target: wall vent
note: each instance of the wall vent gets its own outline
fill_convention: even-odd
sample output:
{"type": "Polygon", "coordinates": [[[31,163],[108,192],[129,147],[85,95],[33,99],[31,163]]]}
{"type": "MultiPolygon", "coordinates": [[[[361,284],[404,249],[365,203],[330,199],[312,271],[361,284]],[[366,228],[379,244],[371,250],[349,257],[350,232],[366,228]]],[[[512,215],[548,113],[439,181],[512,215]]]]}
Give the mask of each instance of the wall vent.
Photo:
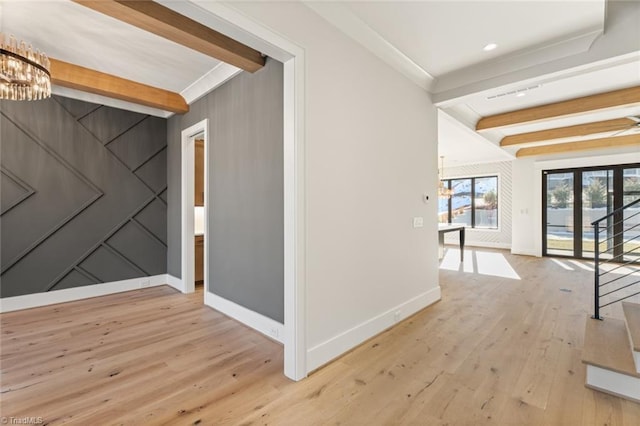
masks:
{"type": "Polygon", "coordinates": [[[540,88],[542,86],[539,84],[537,85],[530,86],[523,88],[517,89],[506,92],[500,93],[495,95],[487,96],[486,98],[487,100],[491,100],[498,99],[503,97],[512,95],[516,95],[520,93],[526,93],[526,92],[540,88]]]}

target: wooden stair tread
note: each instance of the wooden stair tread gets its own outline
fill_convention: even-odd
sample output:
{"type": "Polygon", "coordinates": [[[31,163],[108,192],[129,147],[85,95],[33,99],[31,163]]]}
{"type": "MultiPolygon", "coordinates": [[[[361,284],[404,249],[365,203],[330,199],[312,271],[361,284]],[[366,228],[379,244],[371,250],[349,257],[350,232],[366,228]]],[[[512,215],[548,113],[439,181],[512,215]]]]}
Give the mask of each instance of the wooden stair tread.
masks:
{"type": "Polygon", "coordinates": [[[606,318],[602,321],[592,319],[587,317],[584,346],[582,357],[582,362],[588,364],[613,371],[623,374],[640,378],[640,374],[636,371],[628,336],[627,330],[624,321],[608,318],[606,318]]]}
{"type": "Polygon", "coordinates": [[[622,304],[623,310],[626,320],[629,333],[634,352],[640,352],[640,304],[628,302],[623,302],[622,304]]]}

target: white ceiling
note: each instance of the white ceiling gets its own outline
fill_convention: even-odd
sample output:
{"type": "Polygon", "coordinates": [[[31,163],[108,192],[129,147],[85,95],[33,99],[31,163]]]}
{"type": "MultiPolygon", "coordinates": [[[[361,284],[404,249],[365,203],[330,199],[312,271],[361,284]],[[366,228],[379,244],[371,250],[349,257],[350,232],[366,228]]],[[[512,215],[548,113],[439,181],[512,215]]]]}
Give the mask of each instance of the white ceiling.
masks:
{"type": "MultiPolygon", "coordinates": [[[[0,26],[4,33],[15,35],[17,39],[24,40],[53,58],[152,86],[183,94],[187,101],[191,101],[203,94],[192,95],[189,90],[193,85],[224,68],[226,72],[224,80],[229,79],[229,68],[236,74],[238,69],[208,56],[67,0],[31,1],[3,0],[1,4],[0,26]]],[[[80,92],[54,87],[54,93],[139,111],[156,115],[168,116],[161,111],[92,95],[84,95],[80,92]]]]}
{"type": "Polygon", "coordinates": [[[448,91],[454,94],[441,106],[446,114],[439,115],[439,150],[450,166],[512,159],[517,148],[501,149],[498,142],[506,135],[640,114],[639,107],[625,108],[480,133],[474,131],[476,122],[484,116],[640,85],[640,62],[638,53],[621,59],[627,45],[639,52],[638,23],[633,21],[639,12],[628,13],[632,5],[613,5],[603,0],[526,1],[420,1],[416,2],[368,1],[354,1],[331,3],[308,1],[308,6],[333,25],[340,29],[418,84],[439,96],[448,91]],[[522,77],[512,78],[510,83],[498,84],[473,91],[469,87],[486,85],[486,81],[509,74],[522,77]],[[565,65],[562,72],[549,72],[531,75],[530,70],[544,67],[553,61],[565,65]],[[490,100],[486,98],[506,92],[522,91],[528,88],[526,95],[518,97],[514,94],[490,100]],[[599,55],[617,59],[603,61],[591,50],[599,43],[599,55]],[[483,50],[485,44],[498,43],[498,48],[488,53],[483,50]],[[573,59],[581,55],[585,58],[579,67],[573,59]],[[632,22],[625,24],[637,30],[625,31],[624,20],[632,22]],[[390,52],[397,52],[395,60],[389,59],[390,52]],[[457,87],[462,89],[462,97],[456,94],[457,87]],[[397,66],[403,60],[406,66],[397,66]],[[609,44],[601,42],[607,37],[609,44]]]}
{"type": "Polygon", "coordinates": [[[28,2],[9,1],[2,4],[2,31],[30,42],[54,58],[128,79],[179,93],[200,77],[218,65],[220,61],[195,51],[183,47],[175,43],[70,1],[28,2]]]}
{"type": "MultiPolygon", "coordinates": [[[[487,80],[486,74],[513,72],[579,54],[588,55],[591,47],[616,30],[615,21],[632,16],[625,12],[610,13],[604,34],[606,0],[524,1],[387,1],[305,2],[311,9],[424,88],[431,89],[446,81],[445,90],[450,90],[452,82],[462,88],[487,80]],[[490,42],[498,43],[498,48],[489,53],[481,48],[490,42]]],[[[67,0],[32,1],[0,0],[0,25],[3,31],[29,41],[52,57],[179,93],[190,103],[237,73],[238,69],[67,0]]],[[[544,75],[468,94],[446,104],[439,122],[439,148],[449,164],[506,160],[513,152],[500,149],[497,145],[502,136],[516,132],[539,130],[539,124],[477,134],[473,129],[477,120],[482,116],[640,84],[640,59],[634,58],[608,65],[601,65],[562,76],[544,75]],[[539,85],[523,97],[507,96],[487,101],[487,96],[539,85]]],[[[169,113],[66,89],[54,87],[54,92],[86,100],[163,116],[169,113]]],[[[221,31],[197,4],[186,2],[157,1],[181,13],[188,9],[190,17],[221,31]]],[[[640,111],[635,108],[558,121],[557,126],[617,117],[623,112],[628,115],[640,115],[640,111]]]]}
{"type": "Polygon", "coordinates": [[[604,1],[439,1],[409,2],[350,1],[343,3],[361,20],[433,76],[439,77],[449,72],[531,48],[604,28],[604,1]],[[483,51],[483,47],[489,43],[498,43],[498,48],[489,52],[483,51]]]}
{"type": "MultiPolygon", "coordinates": [[[[475,127],[475,123],[482,117],[579,97],[640,85],[640,61],[636,59],[626,63],[549,81],[542,78],[538,81],[519,87],[499,88],[467,97],[462,101],[443,110],[457,119],[459,123],[464,123],[469,130],[475,127]],[[492,99],[486,98],[502,93],[515,91],[525,87],[535,87],[519,98],[515,93],[492,99]]],[[[548,129],[632,116],[640,116],[640,105],[614,108],[538,122],[517,125],[481,132],[482,137],[497,147],[501,139],[505,136],[548,129]]],[[[449,153],[452,159],[459,155],[462,161],[474,158],[468,153],[484,149],[475,142],[468,138],[465,143],[456,143],[461,151],[449,153]]],[[[607,133],[593,134],[587,137],[577,137],[554,140],[553,143],[557,143],[611,136],[619,131],[615,130],[607,133]]],[[[453,134],[443,133],[439,148],[444,148],[453,134]]],[[[532,145],[528,144],[522,146],[510,147],[500,150],[513,155],[520,148],[532,145]]],[[[501,161],[498,155],[495,161],[501,161]]],[[[629,134],[631,130],[624,134],[629,134]]]]}

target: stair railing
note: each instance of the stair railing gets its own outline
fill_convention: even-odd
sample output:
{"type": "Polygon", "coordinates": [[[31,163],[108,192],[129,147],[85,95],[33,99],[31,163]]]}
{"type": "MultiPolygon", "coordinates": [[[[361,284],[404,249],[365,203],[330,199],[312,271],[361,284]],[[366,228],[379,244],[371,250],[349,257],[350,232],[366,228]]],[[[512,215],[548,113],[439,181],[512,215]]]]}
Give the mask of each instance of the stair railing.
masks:
{"type": "Polygon", "coordinates": [[[640,198],[592,222],[594,233],[594,312],[592,318],[601,320],[600,309],[610,305],[640,294],[640,269],[634,269],[634,265],[640,265],[640,219],[631,220],[640,214],[640,209],[636,212],[625,217],[625,212],[630,210],[634,206],[640,203],[640,198]],[[614,271],[631,266],[630,271],[614,278],[603,278],[614,271]],[[617,294],[603,303],[602,299],[619,291],[636,286],[631,292],[632,294],[621,295],[617,294]],[[602,288],[616,282],[625,284],[612,290],[610,285],[605,291],[602,288]],[[620,281],[629,276],[639,279],[629,283],[620,281]],[[616,264],[605,271],[601,272],[603,264],[616,264]],[[608,232],[605,239],[601,240],[599,234],[604,231],[608,232]],[[604,256],[610,253],[610,257],[604,260],[604,256]],[[605,244],[605,249],[601,250],[601,244],[605,244]],[[626,240],[625,237],[627,233],[631,234],[626,240]],[[602,226],[603,221],[607,222],[602,226]],[[638,292],[633,293],[637,288],[638,292]]]}

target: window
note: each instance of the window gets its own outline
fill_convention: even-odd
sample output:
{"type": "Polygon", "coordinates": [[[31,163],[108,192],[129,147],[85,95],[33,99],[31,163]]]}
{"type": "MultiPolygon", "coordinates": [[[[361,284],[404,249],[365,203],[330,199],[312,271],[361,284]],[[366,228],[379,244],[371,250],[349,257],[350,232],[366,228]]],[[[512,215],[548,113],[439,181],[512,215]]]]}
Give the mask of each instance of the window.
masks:
{"type": "Polygon", "coordinates": [[[442,181],[445,187],[453,190],[454,194],[449,199],[439,198],[439,221],[443,223],[460,223],[474,228],[493,229],[498,229],[498,180],[497,176],[448,179],[442,181]]]}

